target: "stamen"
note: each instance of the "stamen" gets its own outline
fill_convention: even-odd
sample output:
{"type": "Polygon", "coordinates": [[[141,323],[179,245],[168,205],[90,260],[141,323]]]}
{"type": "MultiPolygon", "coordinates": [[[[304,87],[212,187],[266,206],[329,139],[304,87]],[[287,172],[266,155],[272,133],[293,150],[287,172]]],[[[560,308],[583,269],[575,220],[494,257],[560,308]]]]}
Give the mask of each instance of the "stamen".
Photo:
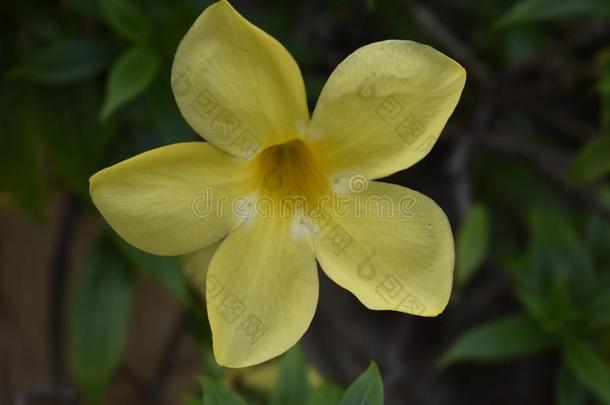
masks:
{"type": "Polygon", "coordinates": [[[325,195],[329,195],[330,189],[326,174],[323,172],[309,146],[302,139],[295,139],[284,143],[271,146],[260,153],[255,162],[254,180],[261,193],[277,202],[290,197],[294,202],[301,198],[301,204],[306,204],[308,210],[316,207],[320,198],[325,195]]]}

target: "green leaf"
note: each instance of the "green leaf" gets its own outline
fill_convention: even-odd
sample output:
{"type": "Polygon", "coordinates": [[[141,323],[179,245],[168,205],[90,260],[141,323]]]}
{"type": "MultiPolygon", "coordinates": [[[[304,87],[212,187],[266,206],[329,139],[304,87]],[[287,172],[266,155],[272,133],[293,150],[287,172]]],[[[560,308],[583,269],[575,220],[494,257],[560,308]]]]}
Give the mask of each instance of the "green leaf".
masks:
{"type": "MultiPolygon", "coordinates": [[[[495,152],[491,152],[482,158],[481,167],[485,168],[481,173],[481,179],[486,189],[486,195],[496,203],[496,209],[503,210],[519,207],[514,213],[519,216],[523,216],[534,206],[538,205],[555,209],[563,205],[561,201],[557,201],[557,192],[540,173],[533,169],[531,165],[524,165],[514,159],[495,152]]],[[[514,221],[509,221],[506,215],[499,215],[494,218],[498,222],[497,229],[513,226],[514,221]]],[[[495,236],[507,242],[514,240],[516,236],[511,232],[497,232],[495,236]]],[[[498,248],[503,248],[503,245],[498,244],[498,248]]]]}
{"type": "Polygon", "coordinates": [[[203,405],[247,405],[245,401],[238,395],[222,384],[208,378],[204,377],[201,380],[203,388],[203,405]]]}
{"type": "Polygon", "coordinates": [[[564,365],[559,370],[557,377],[556,390],[556,401],[557,405],[584,405],[586,398],[586,392],[583,386],[564,365]]]}
{"type": "Polygon", "coordinates": [[[101,120],[106,120],[115,110],[140,94],[151,84],[159,70],[160,64],[160,58],[153,50],[146,48],[138,48],[136,47],[129,50],[119,57],[117,61],[112,66],[107,86],[107,91],[105,100],[101,115],[101,120]]]}
{"type": "Polygon", "coordinates": [[[597,282],[598,291],[593,291],[589,300],[586,309],[588,315],[586,320],[589,325],[594,328],[605,328],[610,326],[610,295],[609,276],[604,278],[600,277],[597,282]]]}
{"type": "Polygon", "coordinates": [[[457,362],[468,361],[494,361],[512,358],[540,351],[550,346],[550,340],[538,324],[525,315],[514,315],[495,320],[473,328],[460,337],[442,357],[439,364],[442,368],[457,362]]]}
{"type": "Polygon", "coordinates": [[[584,145],[574,160],[571,167],[571,176],[577,180],[586,181],[592,181],[606,175],[610,172],[610,142],[610,135],[602,135],[594,138],[584,145]]]}
{"type": "Polygon", "coordinates": [[[270,405],[277,405],[288,404],[301,405],[306,404],[310,394],[310,387],[306,370],[306,366],[304,357],[298,346],[295,346],[282,357],[278,379],[271,393],[270,405]]]}
{"type": "Polygon", "coordinates": [[[343,394],[343,390],[339,387],[333,384],[327,382],[323,382],[320,386],[315,389],[312,394],[307,403],[307,405],[336,405],[340,400],[343,394]]]}
{"type": "Polygon", "coordinates": [[[0,186],[6,190],[18,204],[35,217],[40,217],[43,192],[42,146],[39,133],[45,129],[44,122],[40,119],[42,114],[36,93],[20,86],[12,86],[8,83],[2,82],[3,91],[0,97],[0,108],[3,113],[0,117],[0,146],[0,186]]]}
{"type": "Polygon", "coordinates": [[[136,42],[140,42],[148,38],[152,31],[152,25],[149,19],[136,5],[132,0],[100,0],[100,6],[104,15],[108,23],[117,34],[128,40],[136,42]]]}
{"type": "Polygon", "coordinates": [[[596,351],[590,344],[582,342],[571,342],[564,348],[563,352],[564,362],[576,377],[602,401],[607,404],[610,404],[610,369],[607,363],[601,354],[596,351]]]}
{"type": "Polygon", "coordinates": [[[357,378],[348,388],[341,399],[338,405],[383,405],[383,383],[377,366],[373,361],[366,371],[357,378]]]}
{"type": "Polygon", "coordinates": [[[458,231],[456,243],[456,284],[461,285],[466,284],[480,266],[486,255],[489,247],[490,233],[490,225],[489,214],[487,210],[484,206],[479,204],[474,206],[465,218],[458,231]]]}
{"type": "Polygon", "coordinates": [[[195,396],[192,395],[188,397],[187,398],[185,401],[185,405],[201,405],[202,402],[200,398],[195,397],[195,396]]]}
{"type": "Polygon", "coordinates": [[[603,0],[524,0],[516,4],[499,20],[494,25],[495,28],[504,28],[508,26],[523,23],[545,20],[584,18],[602,18],[610,15],[610,6],[603,0]]]}
{"type": "Polygon", "coordinates": [[[50,158],[58,172],[62,175],[69,187],[80,195],[85,201],[90,202],[88,190],[88,178],[101,168],[102,159],[109,142],[117,132],[112,125],[101,125],[98,119],[100,94],[98,86],[89,83],[50,90],[42,100],[46,103],[47,117],[46,122],[47,126],[42,134],[48,150],[50,158]]]}
{"type": "Polygon", "coordinates": [[[529,259],[529,271],[522,273],[515,287],[519,298],[533,318],[537,319],[548,333],[571,333],[574,323],[583,317],[578,305],[574,305],[583,297],[589,295],[590,286],[594,281],[593,261],[589,246],[585,245],[582,238],[576,235],[565,215],[560,215],[546,207],[539,208],[532,213],[530,220],[531,233],[529,259]]]}
{"type": "Polygon", "coordinates": [[[69,339],[70,363],[75,379],[88,401],[94,403],[98,402],[115,369],[119,363],[128,333],[132,302],[132,277],[128,266],[106,240],[102,240],[92,250],[86,258],[78,276],[71,298],[69,312],[69,339]]]}
{"type": "Polygon", "coordinates": [[[94,76],[103,70],[110,62],[110,53],[108,45],[97,40],[89,39],[64,39],[51,45],[28,58],[11,72],[12,77],[43,83],[58,84],[82,80],[94,76]]]}
{"type": "Polygon", "coordinates": [[[541,208],[533,212],[531,219],[530,263],[532,276],[537,276],[541,285],[549,285],[563,272],[573,279],[577,277],[583,280],[593,274],[592,261],[589,253],[582,241],[575,233],[569,224],[562,218],[558,218],[556,214],[550,213],[546,209],[541,208]]]}
{"type": "Polygon", "coordinates": [[[183,304],[188,304],[190,300],[190,296],[187,284],[182,274],[182,263],[178,257],[152,255],[135,248],[130,245],[117,236],[113,236],[113,241],[117,247],[123,254],[133,268],[145,274],[153,279],[173,293],[183,304]]]}
{"type": "MultiPolygon", "coordinates": [[[[606,263],[610,263],[610,222],[605,220],[599,213],[589,212],[586,216],[585,220],[586,234],[585,243],[592,253],[594,260],[595,267],[601,267],[606,263]]],[[[610,207],[610,186],[599,187],[598,197],[601,203],[610,207]]]]}
{"type": "MultiPolygon", "coordinates": [[[[149,124],[153,130],[159,134],[159,144],[152,147],[174,143],[192,141],[197,135],[187,123],[181,115],[174,98],[171,88],[168,84],[166,78],[170,77],[169,68],[167,71],[163,70],[154,81],[143,96],[145,109],[149,124]]],[[[147,134],[147,138],[151,138],[151,134],[147,134]]]]}

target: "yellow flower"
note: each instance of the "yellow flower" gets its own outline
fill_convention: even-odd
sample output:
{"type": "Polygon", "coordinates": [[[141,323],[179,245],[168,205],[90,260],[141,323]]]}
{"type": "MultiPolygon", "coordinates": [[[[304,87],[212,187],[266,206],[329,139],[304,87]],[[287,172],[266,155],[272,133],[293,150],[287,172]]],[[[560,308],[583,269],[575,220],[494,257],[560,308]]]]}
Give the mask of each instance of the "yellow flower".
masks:
{"type": "Polygon", "coordinates": [[[465,83],[465,70],[456,62],[428,46],[409,41],[391,40],[365,45],[346,58],[329,77],[311,117],[308,112],[304,84],[297,64],[282,45],[238,14],[225,0],[207,7],[183,39],[176,52],[172,74],[172,88],[181,113],[196,132],[209,141],[182,143],[151,150],[96,173],[90,180],[90,194],[99,211],[118,234],[139,249],[158,255],[191,255],[187,267],[201,281],[205,276],[207,309],[213,335],[214,352],[219,365],[242,367],[263,362],[286,351],[302,337],[314,315],[318,298],[317,260],[329,278],[353,293],[366,307],[433,317],[443,311],[450,297],[455,250],[450,226],[444,213],[430,198],[402,186],[367,180],[383,177],[413,165],[430,151],[457,103],[465,83]]]}

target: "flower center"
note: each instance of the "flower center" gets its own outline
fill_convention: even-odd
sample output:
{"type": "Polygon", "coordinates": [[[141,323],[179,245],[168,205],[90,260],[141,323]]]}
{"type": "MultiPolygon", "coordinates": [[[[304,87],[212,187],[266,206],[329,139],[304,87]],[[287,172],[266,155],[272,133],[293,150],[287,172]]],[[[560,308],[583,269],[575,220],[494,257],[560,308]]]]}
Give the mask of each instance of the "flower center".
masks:
{"type": "Polygon", "coordinates": [[[268,147],[260,153],[255,162],[255,180],[261,196],[269,197],[275,202],[280,202],[297,198],[306,204],[307,210],[315,209],[322,196],[330,195],[330,189],[326,175],[320,167],[315,156],[308,145],[300,139],[295,139],[284,143],[268,147]]]}

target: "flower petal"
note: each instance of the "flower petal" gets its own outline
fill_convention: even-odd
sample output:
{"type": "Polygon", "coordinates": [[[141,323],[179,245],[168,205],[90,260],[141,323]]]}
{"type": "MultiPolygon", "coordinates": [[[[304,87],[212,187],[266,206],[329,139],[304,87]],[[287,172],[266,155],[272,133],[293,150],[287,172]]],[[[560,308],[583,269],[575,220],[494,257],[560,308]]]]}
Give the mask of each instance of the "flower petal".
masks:
{"type": "Polygon", "coordinates": [[[196,21],[180,44],[176,53],[172,70],[172,86],[177,103],[183,115],[196,132],[218,147],[234,155],[247,158],[262,148],[294,138],[297,133],[297,127],[305,127],[309,117],[303,81],[297,64],[287,50],[273,38],[246,20],[227,1],[219,1],[206,9],[196,21]]]}
{"type": "Polygon", "coordinates": [[[211,244],[226,235],[235,224],[230,205],[230,197],[236,194],[248,175],[244,161],[228,154],[204,142],[189,142],[176,144],[155,149],[141,154],[98,172],[90,180],[90,195],[98,210],[114,230],[128,242],[139,249],[158,255],[177,255],[189,253],[211,244]]]}
{"type": "Polygon", "coordinates": [[[205,284],[209,265],[213,257],[222,241],[217,241],[208,246],[201,249],[185,257],[183,268],[184,273],[191,284],[196,290],[202,294],[205,292],[205,284]]]}
{"type": "Polygon", "coordinates": [[[206,284],[207,311],[212,331],[214,353],[218,363],[228,367],[244,367],[260,363],[283,353],[296,343],[308,328],[314,315],[318,297],[318,281],[316,265],[310,238],[306,233],[293,233],[290,219],[257,217],[243,224],[229,235],[223,242],[213,258],[209,268],[206,284]]]}
{"type": "Polygon", "coordinates": [[[401,186],[371,181],[367,190],[337,201],[331,214],[317,222],[325,225],[319,229],[314,240],[316,256],[326,274],[337,283],[350,291],[368,308],[378,310],[392,310],[424,316],[434,316],[442,312],[447,304],[451,292],[454,260],[454,245],[450,225],[443,211],[429,198],[417,192],[401,186]]]}
{"type": "Polygon", "coordinates": [[[308,133],[328,173],[338,176],[357,174],[364,175],[371,179],[383,177],[413,165],[425,156],[433,146],[457,103],[465,83],[466,72],[459,64],[431,47],[409,41],[389,40],[364,46],[346,58],[334,71],[323,89],[313,114],[308,133]]]}

